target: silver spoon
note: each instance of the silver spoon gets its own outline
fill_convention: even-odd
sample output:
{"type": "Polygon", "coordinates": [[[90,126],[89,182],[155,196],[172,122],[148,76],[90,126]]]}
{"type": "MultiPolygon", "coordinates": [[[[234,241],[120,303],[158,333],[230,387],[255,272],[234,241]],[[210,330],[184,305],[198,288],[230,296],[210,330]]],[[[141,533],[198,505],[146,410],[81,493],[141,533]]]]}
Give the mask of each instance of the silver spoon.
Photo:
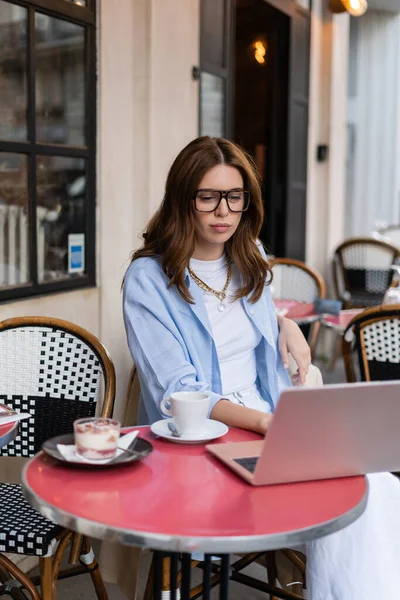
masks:
{"type": "Polygon", "coordinates": [[[117,446],[117,450],[119,450],[123,452],[125,452],[131,455],[137,456],[141,454],[140,452],[133,450],[127,449],[117,446]]]}
{"type": "MultiPolygon", "coordinates": [[[[141,453],[137,451],[133,450],[127,449],[117,446],[117,450],[119,450],[133,456],[141,456],[141,453]]],[[[109,461],[111,462],[106,464],[117,462],[119,461],[119,457],[118,455],[116,456],[109,461]]]]}
{"type": "Polygon", "coordinates": [[[168,427],[170,431],[174,437],[181,437],[181,434],[172,421],[168,421],[168,427]]]}

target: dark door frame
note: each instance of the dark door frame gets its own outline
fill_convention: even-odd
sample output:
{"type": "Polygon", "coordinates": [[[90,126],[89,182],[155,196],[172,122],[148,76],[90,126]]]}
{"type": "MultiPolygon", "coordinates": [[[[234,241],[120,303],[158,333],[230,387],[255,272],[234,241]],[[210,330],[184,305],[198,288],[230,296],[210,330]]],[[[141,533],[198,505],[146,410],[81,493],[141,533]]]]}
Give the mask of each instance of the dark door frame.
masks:
{"type": "Polygon", "coordinates": [[[312,9],[313,0],[310,0],[310,9],[308,10],[296,3],[296,0],[265,0],[263,1],[280,11],[291,17],[295,15],[296,11],[301,11],[306,14],[311,13],[312,9]]]}
{"type": "Polygon", "coordinates": [[[269,5],[290,17],[289,82],[287,152],[287,177],[285,229],[285,256],[302,260],[305,260],[306,240],[307,182],[308,125],[309,87],[309,71],[312,0],[310,0],[310,10],[301,7],[295,0],[263,0],[269,5]],[[306,126],[301,135],[300,131],[295,131],[295,122],[299,128],[298,114],[302,109],[306,122],[306,126]],[[299,72],[298,66],[301,55],[305,61],[303,72],[299,72]]]}

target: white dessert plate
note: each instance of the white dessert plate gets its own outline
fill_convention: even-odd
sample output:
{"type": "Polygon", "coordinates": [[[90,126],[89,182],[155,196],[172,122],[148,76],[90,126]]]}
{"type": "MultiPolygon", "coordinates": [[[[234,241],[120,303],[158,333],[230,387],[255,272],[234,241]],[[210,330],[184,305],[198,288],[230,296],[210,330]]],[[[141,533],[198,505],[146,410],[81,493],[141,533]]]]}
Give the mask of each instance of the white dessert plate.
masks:
{"type": "Polygon", "coordinates": [[[198,434],[194,435],[182,435],[179,437],[174,437],[168,427],[168,421],[172,421],[174,419],[163,419],[156,422],[151,425],[151,431],[156,435],[165,439],[167,439],[173,442],[185,444],[197,444],[204,443],[217,438],[221,437],[226,434],[229,430],[228,426],[218,421],[210,419],[207,419],[206,426],[204,430],[198,434]]]}
{"type": "MultiPolygon", "coordinates": [[[[127,448],[135,453],[122,452],[116,455],[116,457],[106,461],[101,460],[97,462],[93,460],[87,461],[77,457],[77,460],[68,460],[59,450],[58,445],[74,445],[74,433],[64,435],[57,436],[45,441],[42,446],[42,450],[47,454],[65,465],[73,467],[96,468],[106,468],[123,465],[141,460],[151,453],[153,449],[152,444],[143,438],[136,437],[127,448]]],[[[123,434],[121,434],[121,441],[123,438],[123,434]]]]}

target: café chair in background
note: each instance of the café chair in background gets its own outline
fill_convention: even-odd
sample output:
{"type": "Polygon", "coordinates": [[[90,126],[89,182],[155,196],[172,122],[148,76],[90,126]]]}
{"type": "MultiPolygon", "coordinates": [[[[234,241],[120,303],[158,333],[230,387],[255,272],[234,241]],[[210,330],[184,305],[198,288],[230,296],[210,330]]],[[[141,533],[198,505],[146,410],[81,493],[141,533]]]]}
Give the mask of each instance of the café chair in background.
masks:
{"type": "Polygon", "coordinates": [[[390,243],[370,237],[349,238],[336,248],[333,258],[333,279],[337,297],[343,302],[343,308],[366,308],[382,304],[383,298],[387,289],[391,284],[394,276],[394,272],[391,267],[395,263],[400,260],[400,248],[390,243]]]}
{"type": "MultiPolygon", "coordinates": [[[[317,300],[326,298],[326,286],[323,277],[314,269],[310,267],[303,262],[295,259],[285,258],[274,258],[272,261],[273,280],[271,286],[271,290],[274,300],[293,300],[303,303],[315,303],[317,300]]],[[[320,321],[318,320],[308,325],[302,325],[301,327],[308,340],[311,350],[312,355],[314,355],[318,334],[320,327],[320,321]]]]}
{"type": "Polygon", "coordinates": [[[344,333],[343,340],[343,354],[347,381],[351,383],[358,381],[379,381],[400,379],[400,303],[369,308],[353,318],[344,333]]]}
{"type": "Polygon", "coordinates": [[[139,380],[137,374],[137,369],[135,365],[133,365],[130,372],[126,392],[124,411],[123,425],[132,427],[138,425],[138,415],[139,407],[140,389],[139,380]]]}

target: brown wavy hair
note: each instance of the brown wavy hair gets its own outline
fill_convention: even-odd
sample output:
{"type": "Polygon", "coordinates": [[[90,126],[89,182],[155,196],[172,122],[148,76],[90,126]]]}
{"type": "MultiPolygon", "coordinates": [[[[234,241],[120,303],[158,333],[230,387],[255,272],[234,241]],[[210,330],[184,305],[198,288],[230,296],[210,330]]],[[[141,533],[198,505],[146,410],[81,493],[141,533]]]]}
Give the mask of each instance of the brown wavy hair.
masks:
{"type": "Polygon", "coordinates": [[[256,302],[261,296],[268,276],[268,284],[273,279],[269,262],[263,258],[257,245],[258,237],[263,224],[264,214],[259,175],[252,159],[243,149],[230,141],[220,138],[204,136],[194,140],[181,151],[173,163],[168,174],[164,197],[161,205],[149,222],[143,235],[144,243],[132,256],[132,261],[142,257],[161,257],[163,270],[170,280],[170,285],[176,285],[181,296],[189,303],[194,303],[185,281],[185,272],[195,248],[194,205],[193,200],[200,183],[207,171],[218,165],[228,165],[237,169],[243,177],[244,189],[250,190],[250,202],[249,209],[243,213],[237,229],[233,235],[225,244],[225,253],[237,266],[242,276],[243,286],[237,291],[236,298],[251,295],[251,301],[256,302]]]}

